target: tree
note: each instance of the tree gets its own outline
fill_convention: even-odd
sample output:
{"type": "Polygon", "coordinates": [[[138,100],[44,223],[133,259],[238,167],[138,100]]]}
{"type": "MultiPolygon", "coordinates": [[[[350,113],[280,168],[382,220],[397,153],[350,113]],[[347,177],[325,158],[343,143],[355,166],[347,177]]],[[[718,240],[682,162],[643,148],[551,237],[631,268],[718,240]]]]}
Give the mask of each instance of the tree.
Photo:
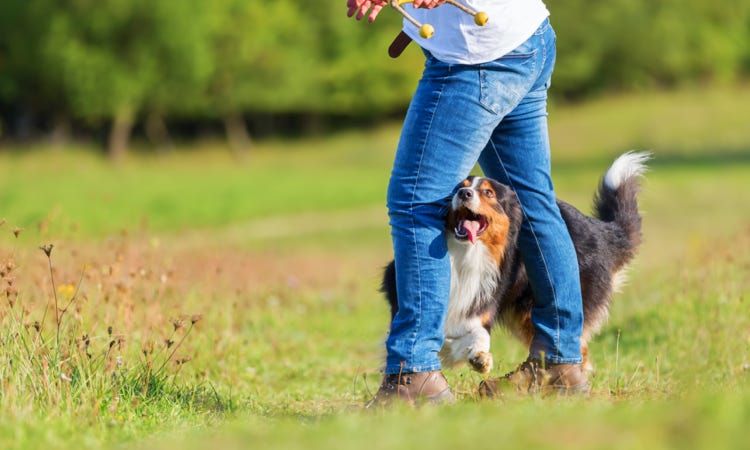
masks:
{"type": "Polygon", "coordinates": [[[54,121],[53,134],[63,139],[70,124],[70,112],[67,106],[59,73],[55,70],[49,70],[44,58],[44,36],[50,24],[49,8],[52,4],[52,0],[7,0],[0,3],[0,70],[0,104],[12,105],[14,115],[22,117],[35,114],[52,116],[54,121]]]}
{"type": "Polygon", "coordinates": [[[217,7],[214,3],[201,0],[184,0],[178,1],[161,0],[150,2],[149,13],[154,24],[153,33],[149,38],[152,49],[159,66],[158,74],[148,86],[142,107],[145,115],[145,129],[149,139],[159,147],[169,145],[169,136],[164,117],[193,117],[201,113],[201,94],[205,92],[214,69],[213,50],[211,43],[211,36],[224,11],[217,7]]]}
{"type": "Polygon", "coordinates": [[[310,32],[309,22],[299,16],[293,2],[289,0],[276,0],[272,2],[257,2],[242,0],[217,0],[213,4],[222,11],[219,21],[215,23],[212,38],[214,69],[208,88],[203,97],[205,111],[223,120],[230,145],[236,153],[244,153],[251,145],[251,140],[242,116],[246,113],[256,111],[271,112],[290,111],[295,109],[295,103],[314,88],[314,74],[318,64],[312,52],[316,36],[310,32]]]}
{"type": "Polygon", "coordinates": [[[108,142],[108,154],[116,160],[126,152],[132,128],[139,113],[145,111],[159,115],[188,108],[191,99],[184,95],[184,91],[196,91],[195,86],[207,81],[211,71],[207,39],[210,19],[207,3],[197,0],[132,0],[125,2],[118,0],[78,0],[59,5],[53,3],[49,29],[44,37],[43,52],[48,68],[60,74],[66,97],[74,114],[88,121],[98,123],[108,120],[111,124],[108,142]]]}

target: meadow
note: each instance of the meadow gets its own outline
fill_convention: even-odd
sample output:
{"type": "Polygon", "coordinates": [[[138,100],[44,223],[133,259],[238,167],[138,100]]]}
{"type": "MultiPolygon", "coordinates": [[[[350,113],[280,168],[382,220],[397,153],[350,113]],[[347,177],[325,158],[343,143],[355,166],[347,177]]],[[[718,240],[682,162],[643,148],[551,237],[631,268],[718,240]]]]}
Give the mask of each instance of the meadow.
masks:
{"type": "MultiPolygon", "coordinates": [[[[44,148],[0,150],[0,449],[192,448],[453,448],[466,445],[509,448],[632,449],[750,448],[750,410],[750,216],[750,88],[738,87],[613,97],[584,104],[551,107],[554,176],[559,196],[588,212],[598,179],[617,155],[632,148],[654,152],[641,197],[645,240],[622,292],[615,297],[609,322],[589,348],[596,370],[590,399],[565,399],[513,396],[481,401],[474,391],[481,378],[465,367],[445,371],[459,399],[456,405],[415,410],[403,407],[373,412],[360,408],[377,388],[389,312],[378,291],[381,267],[392,257],[384,201],[387,177],[399,130],[398,123],[314,138],[265,140],[245,159],[237,162],[221,143],[202,142],[165,156],[138,152],[115,166],[85,146],[58,151],[44,148]]],[[[525,358],[524,350],[501,330],[494,335],[495,377],[511,370],[525,358]]]]}

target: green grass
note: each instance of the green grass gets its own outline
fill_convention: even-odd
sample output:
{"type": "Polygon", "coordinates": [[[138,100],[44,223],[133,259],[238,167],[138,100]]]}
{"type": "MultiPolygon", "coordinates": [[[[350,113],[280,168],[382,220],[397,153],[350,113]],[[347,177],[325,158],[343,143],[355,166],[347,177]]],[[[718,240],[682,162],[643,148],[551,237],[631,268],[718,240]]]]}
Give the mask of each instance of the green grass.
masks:
{"type": "MultiPolygon", "coordinates": [[[[171,231],[218,226],[298,212],[322,212],[383,204],[389,168],[398,137],[398,124],[363,133],[352,132],[311,140],[282,140],[261,143],[253,154],[241,161],[233,160],[228,149],[213,146],[159,156],[137,154],[115,168],[90,149],[77,148],[64,151],[0,152],[0,215],[25,229],[54,226],[55,236],[67,231],[85,238],[144,228],[154,231],[171,231]]],[[[744,123],[750,102],[750,87],[612,98],[567,108],[551,108],[551,130],[556,181],[561,190],[587,193],[587,185],[574,183],[583,169],[596,175],[618,154],[629,149],[652,150],[657,157],[656,164],[667,166],[727,166],[748,162],[750,130],[744,123]]]]}
{"type": "MultiPolygon", "coordinates": [[[[590,348],[596,370],[591,398],[563,400],[507,396],[495,401],[479,401],[474,390],[481,377],[464,367],[445,372],[460,400],[451,407],[364,412],[360,407],[377,388],[387,322],[387,308],[377,291],[381,267],[391,256],[383,193],[399,128],[393,126],[311,140],[262,142],[246,161],[234,161],[222,150],[201,148],[162,157],[136,155],[115,168],[85,150],[57,153],[44,150],[0,154],[0,260],[0,449],[69,448],[279,448],[454,448],[458,446],[594,449],[748,448],[746,425],[750,417],[750,280],[750,218],[747,189],[750,178],[750,131],[735,120],[746,116],[748,89],[617,99],[553,110],[554,175],[559,195],[587,211],[598,179],[616,154],[632,148],[652,150],[655,155],[641,195],[645,240],[624,291],[615,297],[610,320],[590,348]],[[53,243],[52,272],[38,244],[53,243]],[[694,103],[710,105],[712,113],[703,112],[694,103]],[[55,305],[66,310],[55,320],[55,305]]],[[[493,337],[496,376],[511,369],[525,357],[524,350],[503,332],[493,337]]]]}
{"type": "Polygon", "coordinates": [[[296,211],[306,212],[341,209],[365,204],[383,194],[377,190],[382,184],[382,173],[363,164],[355,171],[346,171],[347,163],[323,152],[316,157],[300,148],[300,143],[294,150],[269,149],[247,161],[236,163],[228,155],[206,154],[186,156],[184,162],[178,154],[161,159],[137,158],[113,168],[105,161],[88,153],[56,154],[44,151],[21,157],[4,157],[0,171],[0,202],[6,207],[4,214],[27,227],[43,224],[61,226],[67,224],[68,229],[79,230],[83,236],[104,235],[123,229],[136,229],[144,226],[149,229],[170,231],[198,227],[208,227],[296,211]],[[341,190],[342,185],[353,185],[360,184],[356,190],[341,190]]]}

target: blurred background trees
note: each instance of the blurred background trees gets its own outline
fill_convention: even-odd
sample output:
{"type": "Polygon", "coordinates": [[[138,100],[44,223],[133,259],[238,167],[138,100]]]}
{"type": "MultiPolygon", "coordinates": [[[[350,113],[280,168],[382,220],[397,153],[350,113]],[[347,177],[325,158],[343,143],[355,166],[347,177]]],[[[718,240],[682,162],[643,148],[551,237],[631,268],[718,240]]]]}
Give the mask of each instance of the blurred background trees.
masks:
{"type": "MultiPolygon", "coordinates": [[[[125,152],[134,129],[162,151],[171,148],[172,135],[187,134],[198,126],[224,131],[233,150],[240,154],[252,146],[252,134],[282,132],[311,133],[329,123],[386,118],[405,109],[422,66],[422,57],[415,45],[396,61],[386,57],[386,49],[400,27],[400,16],[385,10],[374,25],[346,18],[345,0],[260,0],[3,0],[0,4],[0,139],[20,141],[45,137],[60,146],[73,135],[96,138],[115,159],[125,152]]],[[[606,2],[547,0],[558,36],[558,60],[552,93],[558,100],[571,101],[611,92],[739,82],[750,74],[750,3],[745,0],[659,0],[613,0],[606,2]]]]}

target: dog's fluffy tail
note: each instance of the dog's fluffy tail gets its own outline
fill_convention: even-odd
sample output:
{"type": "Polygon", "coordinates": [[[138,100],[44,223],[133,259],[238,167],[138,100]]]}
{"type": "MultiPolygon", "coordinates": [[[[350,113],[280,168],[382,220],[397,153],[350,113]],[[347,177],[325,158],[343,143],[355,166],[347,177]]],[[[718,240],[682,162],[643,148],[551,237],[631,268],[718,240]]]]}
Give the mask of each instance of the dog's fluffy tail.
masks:
{"type": "Polygon", "coordinates": [[[627,152],[616,159],[606,173],[600,183],[598,191],[594,199],[594,211],[597,217],[606,222],[613,222],[624,232],[632,252],[641,244],[641,218],[638,208],[637,196],[640,190],[640,179],[647,169],[646,162],[651,158],[651,154],[647,152],[627,152]]]}

